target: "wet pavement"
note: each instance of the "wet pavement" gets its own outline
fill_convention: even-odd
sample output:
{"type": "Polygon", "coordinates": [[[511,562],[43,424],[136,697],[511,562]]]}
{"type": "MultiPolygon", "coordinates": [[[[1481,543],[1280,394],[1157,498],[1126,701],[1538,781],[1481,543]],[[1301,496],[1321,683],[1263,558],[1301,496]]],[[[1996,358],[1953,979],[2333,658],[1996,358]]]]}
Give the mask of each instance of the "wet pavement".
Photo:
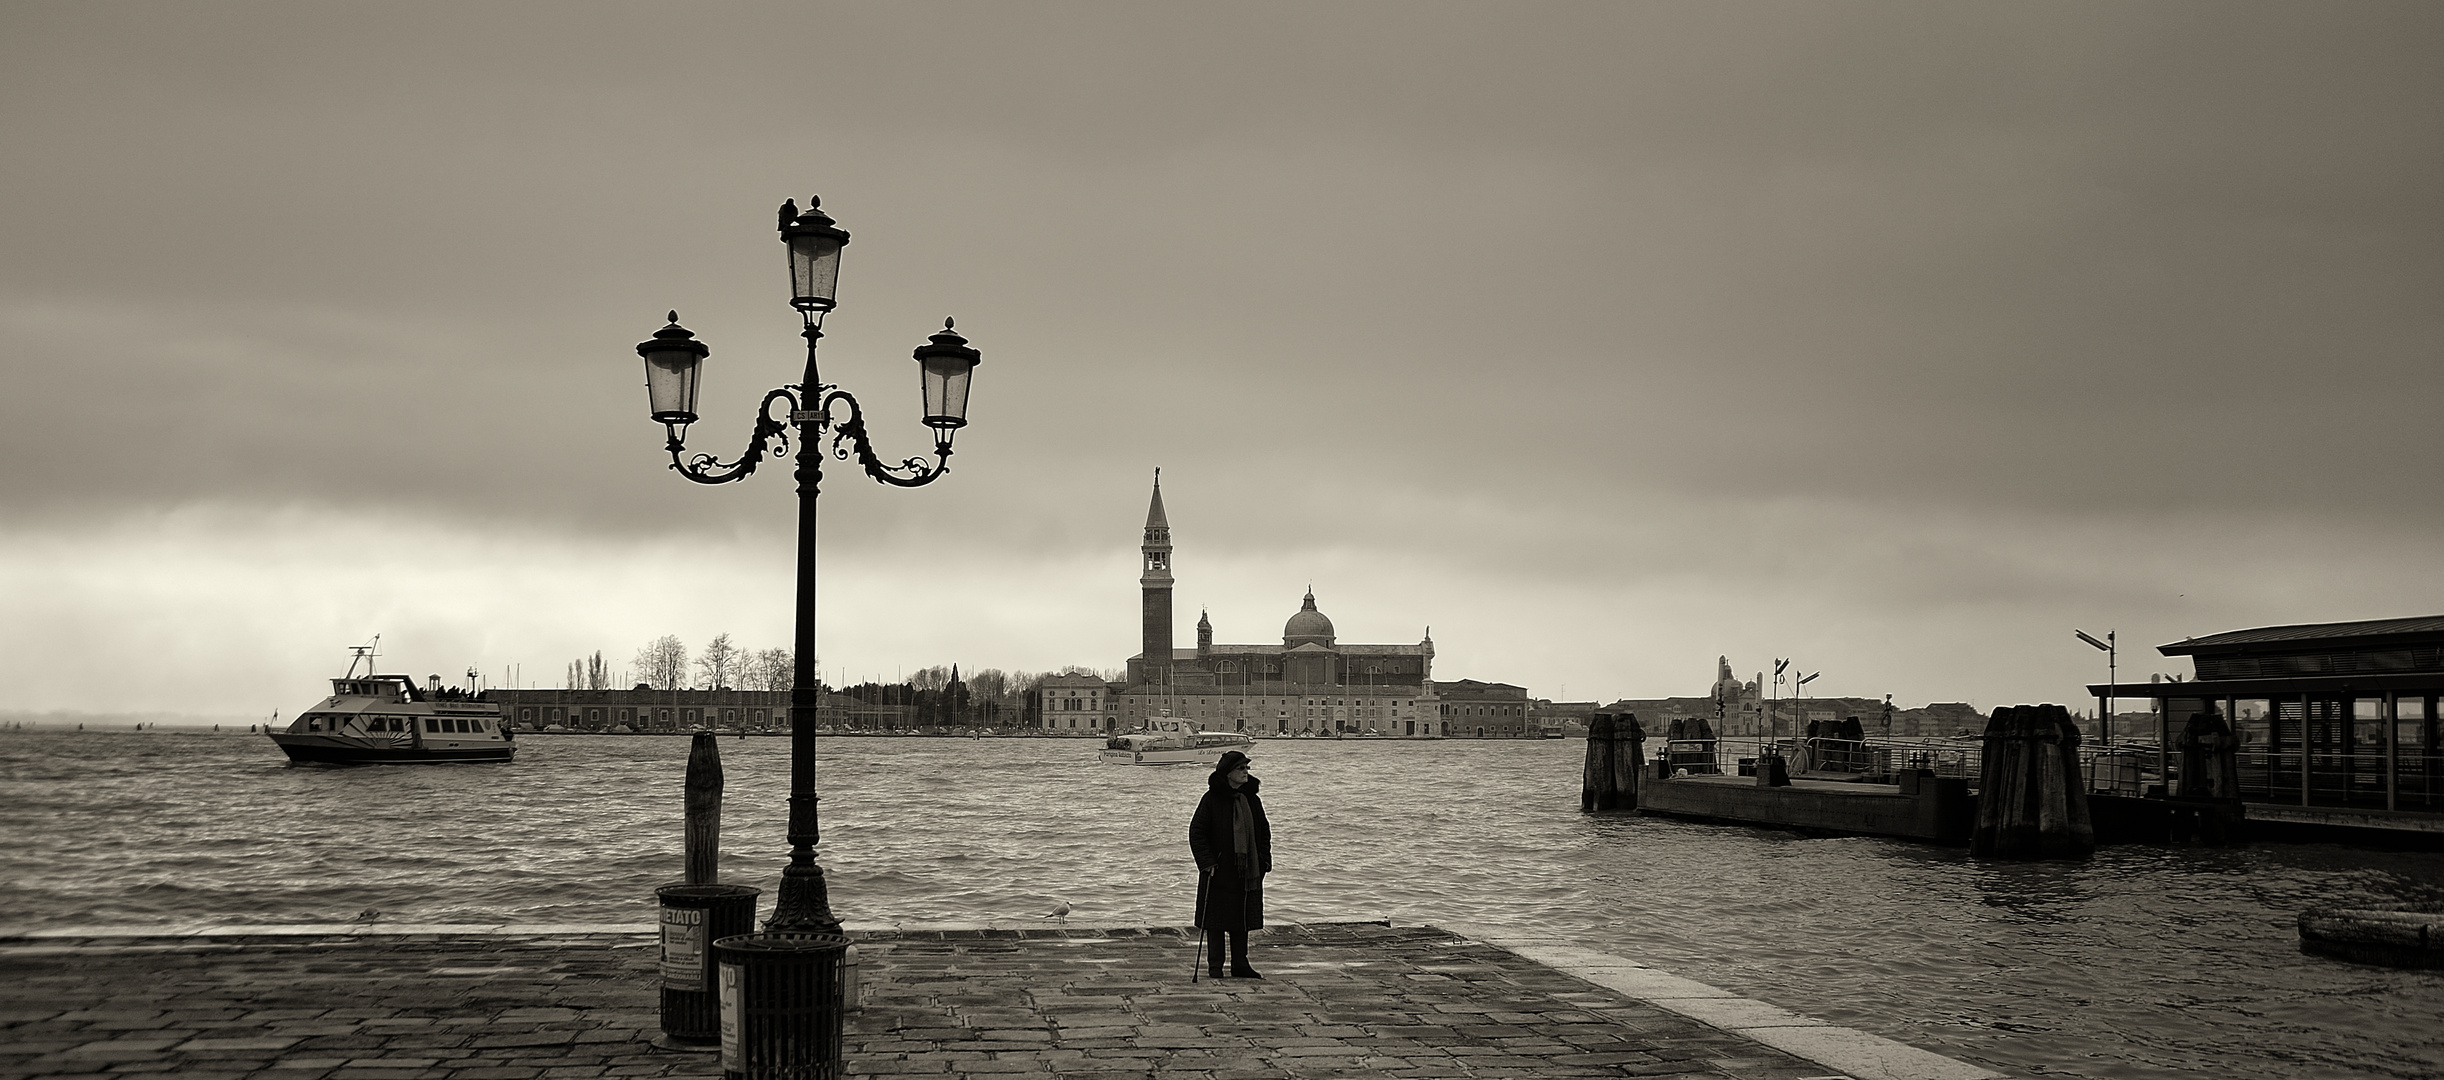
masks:
{"type": "MultiPolygon", "coordinates": [[[[1264,979],[1204,979],[1190,931],[1026,925],[856,928],[859,1008],[846,1018],[846,1072],[853,1076],[1259,1080],[1319,1077],[1676,1077],[1751,1080],[1973,1080],[2002,1074],[1809,1018],[1566,942],[1488,926],[1281,925],[1256,934],[1250,959],[1264,979]]],[[[82,928],[0,937],[0,1077],[217,1080],[517,1080],[721,1076],[720,1054],[668,1046],[659,1036],[658,940],[650,926],[378,926],[82,928]]]]}

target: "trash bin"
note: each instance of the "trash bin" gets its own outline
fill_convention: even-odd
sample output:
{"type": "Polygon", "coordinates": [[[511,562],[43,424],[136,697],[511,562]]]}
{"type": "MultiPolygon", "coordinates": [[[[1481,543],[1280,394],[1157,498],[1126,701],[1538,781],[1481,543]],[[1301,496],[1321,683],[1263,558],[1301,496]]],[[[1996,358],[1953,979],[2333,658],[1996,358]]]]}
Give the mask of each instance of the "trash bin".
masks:
{"type": "Polygon", "coordinates": [[[713,959],[718,968],[722,1062],[726,1080],[838,1080],[843,1076],[844,962],[849,940],[845,935],[807,932],[767,932],[718,939],[713,944],[713,959]]]}
{"type": "Polygon", "coordinates": [[[721,1039],[717,973],[711,960],[711,945],[720,939],[752,932],[758,888],[740,885],[681,885],[660,886],[656,891],[661,907],[661,1024],[664,1034],[674,1041],[711,1044],[721,1039]]]}

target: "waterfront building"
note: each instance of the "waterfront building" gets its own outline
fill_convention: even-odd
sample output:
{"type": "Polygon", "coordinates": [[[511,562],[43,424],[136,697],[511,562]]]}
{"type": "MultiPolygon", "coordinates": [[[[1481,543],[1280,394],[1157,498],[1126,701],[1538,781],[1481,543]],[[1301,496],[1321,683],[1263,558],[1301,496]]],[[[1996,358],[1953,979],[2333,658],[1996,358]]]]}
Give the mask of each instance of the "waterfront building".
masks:
{"type": "Polygon", "coordinates": [[[1903,737],[1946,737],[1962,733],[1981,734],[1988,718],[1966,703],[1933,703],[1913,709],[1894,709],[1885,699],[1841,696],[1769,699],[1758,690],[1763,678],[1743,681],[1734,675],[1726,657],[1720,657],[1713,687],[1707,695],[1617,700],[1601,711],[1634,714],[1651,737],[1667,733],[1675,721],[1702,718],[1718,736],[1792,736],[1806,733],[1809,722],[1838,723],[1855,717],[1868,735],[1903,737]]]}
{"type": "Polygon", "coordinates": [[[1115,701],[1112,684],[1097,676],[1080,674],[1047,675],[1039,685],[1041,727],[1046,730],[1062,732],[1111,731],[1115,722],[1115,701]]]}
{"type": "Polygon", "coordinates": [[[2176,739],[2196,716],[2212,713],[2230,727],[2238,745],[2239,791],[2250,819],[2444,833],[2444,744],[2439,744],[2438,699],[2444,695],[2444,615],[2422,617],[2263,627],[2231,631],[2160,645],[2160,654],[2191,657],[2194,673],[2187,679],[2088,686],[2103,707],[2109,699],[2149,701],[2156,726],[2152,732],[2120,731],[2117,738],[2152,738],[2158,767],[2178,785],[2176,739]]]}
{"type": "Polygon", "coordinates": [[[1525,688],[1503,683],[1489,683],[1466,679],[1433,684],[1447,734],[1462,737],[1485,738],[1541,737],[1541,732],[1528,722],[1529,698],[1525,688]]]}
{"type": "Polygon", "coordinates": [[[491,689],[484,692],[485,699],[501,706],[503,720],[518,730],[541,730],[555,725],[569,731],[603,732],[623,726],[634,732],[685,732],[701,726],[746,730],[775,730],[786,725],[790,695],[785,691],[655,689],[641,685],[629,690],[539,689],[491,689]]]}
{"type": "Polygon", "coordinates": [[[1534,699],[1529,704],[1529,725],[1547,737],[1576,736],[1583,738],[1593,714],[1600,708],[1600,703],[1594,701],[1558,702],[1547,699],[1534,699]]]}
{"type": "MultiPolygon", "coordinates": [[[[1128,660],[1125,679],[1105,691],[1107,731],[1164,715],[1193,720],[1205,727],[1274,735],[1438,736],[1448,732],[1432,671],[1434,648],[1430,632],[1416,644],[1350,644],[1338,642],[1332,620],[1319,609],[1312,587],[1285,624],[1281,644],[1217,644],[1211,620],[1201,611],[1193,649],[1174,647],[1172,541],[1157,476],[1143,533],[1141,572],[1141,652],[1128,660]]],[[[1060,714],[1046,708],[1047,724],[1060,714]]],[[[1524,691],[1519,718],[1524,722],[1524,691]]]]}
{"type": "MultiPolygon", "coordinates": [[[[642,685],[627,690],[541,689],[489,689],[483,699],[501,705],[503,721],[519,731],[541,731],[554,727],[573,732],[613,732],[623,728],[635,733],[684,733],[700,727],[739,731],[782,732],[790,729],[790,695],[789,691],[658,689],[642,685]]],[[[819,726],[838,729],[895,730],[915,727],[914,706],[873,705],[845,694],[825,692],[817,703],[819,726]]]]}

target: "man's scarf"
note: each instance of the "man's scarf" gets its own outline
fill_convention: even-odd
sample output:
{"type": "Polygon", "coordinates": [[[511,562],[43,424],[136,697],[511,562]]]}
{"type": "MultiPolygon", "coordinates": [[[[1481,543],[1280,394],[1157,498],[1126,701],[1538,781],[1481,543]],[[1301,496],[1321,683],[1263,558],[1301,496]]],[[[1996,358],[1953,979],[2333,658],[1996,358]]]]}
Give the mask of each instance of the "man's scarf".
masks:
{"type": "Polygon", "coordinates": [[[1256,887],[1258,876],[1257,854],[1255,850],[1254,821],[1250,800],[1243,792],[1233,792],[1233,844],[1237,874],[1249,889],[1256,887]]]}

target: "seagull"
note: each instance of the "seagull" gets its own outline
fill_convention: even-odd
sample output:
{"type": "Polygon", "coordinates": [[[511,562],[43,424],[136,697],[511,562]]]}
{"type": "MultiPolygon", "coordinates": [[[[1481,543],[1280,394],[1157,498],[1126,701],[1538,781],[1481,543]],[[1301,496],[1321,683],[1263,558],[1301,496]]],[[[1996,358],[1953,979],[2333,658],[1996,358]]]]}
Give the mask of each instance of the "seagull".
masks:
{"type": "Polygon", "coordinates": [[[779,225],[784,228],[788,227],[800,215],[793,199],[788,199],[783,203],[778,212],[779,216],[779,225]]]}
{"type": "Polygon", "coordinates": [[[1071,905],[1065,901],[1057,901],[1054,907],[1045,917],[1050,918],[1065,918],[1072,910],[1071,905]]]}

